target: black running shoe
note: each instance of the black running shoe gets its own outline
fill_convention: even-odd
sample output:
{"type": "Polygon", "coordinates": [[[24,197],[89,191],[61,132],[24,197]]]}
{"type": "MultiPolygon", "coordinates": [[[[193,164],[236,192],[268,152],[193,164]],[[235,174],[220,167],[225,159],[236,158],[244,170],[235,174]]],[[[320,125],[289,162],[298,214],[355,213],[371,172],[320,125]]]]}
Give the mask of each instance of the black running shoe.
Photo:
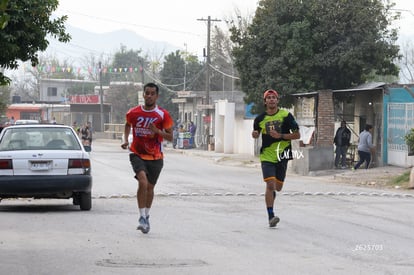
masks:
{"type": "Polygon", "coordinates": [[[279,217],[275,216],[270,219],[269,220],[269,227],[276,227],[276,226],[279,222],[280,221],[279,217]]]}

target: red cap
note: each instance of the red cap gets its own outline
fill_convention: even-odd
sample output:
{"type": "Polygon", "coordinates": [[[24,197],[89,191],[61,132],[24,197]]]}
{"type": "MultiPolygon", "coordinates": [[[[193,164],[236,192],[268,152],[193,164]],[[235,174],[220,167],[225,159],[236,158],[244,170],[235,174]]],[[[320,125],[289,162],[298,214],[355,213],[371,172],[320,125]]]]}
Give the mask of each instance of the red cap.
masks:
{"type": "Polygon", "coordinates": [[[263,99],[264,98],[265,99],[268,95],[273,94],[277,97],[278,97],[278,95],[277,91],[270,89],[268,91],[267,89],[264,93],[263,99]]]}

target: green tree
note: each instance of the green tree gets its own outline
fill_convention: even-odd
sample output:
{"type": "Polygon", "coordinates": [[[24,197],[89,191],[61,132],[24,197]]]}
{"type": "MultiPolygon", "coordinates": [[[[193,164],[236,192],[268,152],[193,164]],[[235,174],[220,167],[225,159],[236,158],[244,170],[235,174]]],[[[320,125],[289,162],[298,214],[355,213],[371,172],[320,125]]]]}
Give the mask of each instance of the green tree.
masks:
{"type": "Polygon", "coordinates": [[[173,52],[166,56],[164,62],[163,67],[160,73],[161,79],[163,83],[170,87],[171,90],[178,91],[186,89],[187,83],[187,79],[183,75],[187,73],[186,70],[186,66],[187,66],[185,58],[185,54],[178,50],[175,52],[173,52]]]}
{"type": "Polygon", "coordinates": [[[211,90],[216,91],[230,91],[235,89],[237,84],[236,77],[237,71],[234,66],[234,62],[232,52],[232,43],[228,34],[218,27],[214,27],[212,32],[211,55],[211,63],[214,69],[213,68],[211,79],[211,90]]]}
{"type": "Polygon", "coordinates": [[[195,55],[186,53],[185,57],[186,65],[186,90],[200,91],[204,91],[205,89],[205,82],[206,80],[204,72],[205,72],[205,65],[203,62],[199,61],[197,56],[195,55]]]}
{"type": "MultiPolygon", "coordinates": [[[[231,30],[232,34],[231,39],[236,45],[233,51],[236,60],[235,64],[240,74],[242,90],[247,94],[246,101],[256,103],[254,111],[259,112],[263,105],[262,94],[265,89],[272,88],[280,91],[284,95],[299,91],[346,88],[359,84],[364,83],[373,71],[381,75],[398,75],[398,68],[394,63],[399,57],[399,48],[395,43],[397,39],[397,31],[390,28],[391,22],[399,16],[389,12],[393,5],[385,4],[379,0],[309,0],[305,1],[295,0],[261,0],[251,25],[246,29],[241,29],[235,23],[231,30]]],[[[283,97],[282,104],[286,105],[290,103],[287,97],[283,97]]]]}
{"type": "MultiPolygon", "coordinates": [[[[1,120],[2,115],[4,115],[10,102],[11,87],[9,86],[3,85],[5,86],[0,86],[0,120],[1,120]]],[[[1,126],[2,121],[0,121],[0,123],[1,126]]]]}
{"type": "MultiPolygon", "coordinates": [[[[65,32],[65,23],[67,16],[58,17],[50,20],[53,11],[57,9],[59,1],[55,0],[34,1],[32,0],[1,0],[0,5],[0,66],[9,69],[18,69],[18,60],[25,61],[30,60],[32,66],[38,65],[38,52],[46,50],[49,43],[47,39],[47,35],[56,38],[61,42],[68,42],[71,38],[69,34],[65,32]]],[[[0,85],[4,85],[9,83],[10,79],[0,72],[0,85]]]]}
{"type": "Polygon", "coordinates": [[[131,83],[123,85],[110,86],[112,87],[108,92],[106,98],[106,102],[111,103],[112,113],[112,123],[125,123],[125,115],[130,108],[137,105],[138,99],[138,93],[142,93],[141,88],[135,86],[131,83]]]}
{"type": "Polygon", "coordinates": [[[10,18],[10,16],[6,13],[7,5],[9,0],[0,0],[0,30],[5,28],[6,27],[8,22],[10,18]]]}
{"type": "Polygon", "coordinates": [[[111,72],[110,79],[112,81],[123,81],[142,82],[143,78],[145,81],[145,69],[148,63],[146,59],[141,56],[141,50],[131,50],[133,49],[128,50],[126,46],[121,45],[120,50],[114,54],[112,65],[113,68],[121,69],[124,71],[111,72]],[[139,70],[135,72],[135,68],[142,68],[139,70]],[[129,71],[130,68],[134,68],[132,72],[129,71]]]}
{"type": "Polygon", "coordinates": [[[173,103],[171,99],[176,98],[176,91],[181,91],[185,89],[187,90],[187,80],[184,76],[186,73],[186,67],[185,52],[184,54],[178,50],[175,52],[173,52],[166,56],[164,61],[163,66],[160,72],[160,78],[162,83],[163,83],[160,87],[160,94],[158,104],[169,111],[172,116],[176,119],[178,116],[178,105],[173,103]]]}
{"type": "Polygon", "coordinates": [[[160,76],[161,82],[165,84],[169,89],[176,91],[180,91],[184,90],[189,91],[200,91],[205,90],[205,83],[204,64],[198,60],[197,56],[196,56],[185,51],[175,51],[164,57],[163,65],[160,71],[160,76]]]}
{"type": "MultiPolygon", "coordinates": [[[[112,68],[117,68],[117,72],[114,71],[103,74],[105,80],[113,82],[121,82],[117,84],[112,83],[106,97],[106,102],[111,104],[112,108],[112,118],[114,123],[123,123],[125,120],[125,115],[127,111],[138,103],[138,93],[142,93],[142,87],[135,86],[133,83],[141,82],[144,76],[142,70],[134,71],[136,70],[129,71],[129,68],[139,68],[149,63],[140,55],[142,51],[128,50],[125,46],[121,46],[120,50],[114,54],[112,65],[112,68]]],[[[111,84],[108,81],[107,85],[111,84]]]]}
{"type": "Polygon", "coordinates": [[[159,104],[168,110],[176,120],[178,117],[178,105],[173,103],[172,104],[172,99],[177,97],[175,91],[180,91],[184,90],[189,91],[197,91],[204,90],[205,85],[204,65],[199,62],[197,57],[188,53],[188,52],[177,51],[169,54],[170,55],[165,56],[162,68],[160,72],[160,79],[163,84],[160,87],[161,91],[160,92],[159,104]]]}

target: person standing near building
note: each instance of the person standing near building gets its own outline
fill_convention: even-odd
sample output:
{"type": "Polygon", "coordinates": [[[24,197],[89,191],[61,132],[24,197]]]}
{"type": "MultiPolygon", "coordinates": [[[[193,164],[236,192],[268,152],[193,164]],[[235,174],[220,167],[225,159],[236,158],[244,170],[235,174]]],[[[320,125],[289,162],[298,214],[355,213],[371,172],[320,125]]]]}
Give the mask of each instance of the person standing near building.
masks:
{"type": "Polygon", "coordinates": [[[173,129],[173,148],[176,149],[178,140],[178,127],[175,126],[173,129]]]}
{"type": "Polygon", "coordinates": [[[90,152],[92,148],[91,146],[92,144],[92,135],[89,122],[83,125],[83,126],[80,130],[81,137],[82,143],[85,148],[86,149],[90,152]]]}
{"type": "Polygon", "coordinates": [[[86,124],[89,130],[89,141],[91,147],[92,144],[94,130],[92,126],[92,124],[89,120],[87,123],[88,124],[86,124]]]}
{"type": "Polygon", "coordinates": [[[350,145],[351,133],[351,131],[347,128],[346,123],[345,121],[341,121],[341,125],[337,130],[334,139],[334,143],[336,147],[335,152],[336,156],[335,157],[335,167],[345,169],[346,167],[346,158],[348,149],[350,145]]]}
{"type": "Polygon", "coordinates": [[[153,83],[147,83],[144,87],[143,98],[144,96],[144,105],[134,107],[129,110],[126,115],[126,121],[124,129],[124,143],[120,146],[124,149],[130,148],[131,152],[129,157],[132,168],[135,174],[135,178],[138,182],[137,197],[137,202],[140,215],[137,229],[142,231],[142,233],[148,233],[150,229],[149,218],[149,214],[152,204],[154,196],[154,188],[156,184],[163,166],[163,138],[171,142],[173,138],[172,128],[174,123],[168,111],[160,107],[156,104],[159,96],[159,87],[153,83]],[[128,137],[132,128],[133,137],[132,144],[129,144],[128,137]]]}
{"type": "Polygon", "coordinates": [[[274,205],[276,197],[276,191],[281,192],[286,175],[288,160],[293,159],[292,155],[291,140],[300,139],[299,127],[293,115],[289,111],[278,108],[279,96],[276,90],[267,90],[264,94],[264,103],[266,108],[265,112],[257,116],[254,120],[252,138],[259,138],[260,134],[262,139],[262,146],[260,150],[260,157],[263,179],[266,184],[265,195],[265,202],[267,209],[269,227],[275,227],[280,220],[280,218],[274,214],[274,205]]]}
{"type": "Polygon", "coordinates": [[[72,127],[78,135],[79,137],[80,133],[80,127],[78,126],[76,121],[74,121],[72,125],[72,127]]]}
{"type": "Polygon", "coordinates": [[[373,126],[369,124],[366,124],[364,131],[360,133],[359,139],[358,148],[359,161],[357,162],[353,168],[355,170],[359,168],[366,161],[365,168],[368,169],[371,161],[371,154],[375,152],[375,148],[372,142],[372,136],[373,126]]]}
{"type": "Polygon", "coordinates": [[[195,145],[195,140],[196,128],[197,128],[195,124],[191,121],[189,122],[188,131],[189,131],[191,136],[190,139],[190,144],[192,148],[193,148],[197,147],[195,145]]]}

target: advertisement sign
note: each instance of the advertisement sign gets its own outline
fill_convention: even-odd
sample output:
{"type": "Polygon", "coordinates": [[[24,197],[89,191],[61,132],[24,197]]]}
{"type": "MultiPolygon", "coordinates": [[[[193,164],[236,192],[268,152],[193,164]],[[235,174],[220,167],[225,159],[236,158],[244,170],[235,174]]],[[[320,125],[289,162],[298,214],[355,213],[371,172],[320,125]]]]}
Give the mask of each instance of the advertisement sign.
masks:
{"type": "Polygon", "coordinates": [[[75,95],[73,96],[69,96],[69,99],[70,103],[75,104],[96,104],[100,102],[99,99],[99,95],[75,95]]]}

